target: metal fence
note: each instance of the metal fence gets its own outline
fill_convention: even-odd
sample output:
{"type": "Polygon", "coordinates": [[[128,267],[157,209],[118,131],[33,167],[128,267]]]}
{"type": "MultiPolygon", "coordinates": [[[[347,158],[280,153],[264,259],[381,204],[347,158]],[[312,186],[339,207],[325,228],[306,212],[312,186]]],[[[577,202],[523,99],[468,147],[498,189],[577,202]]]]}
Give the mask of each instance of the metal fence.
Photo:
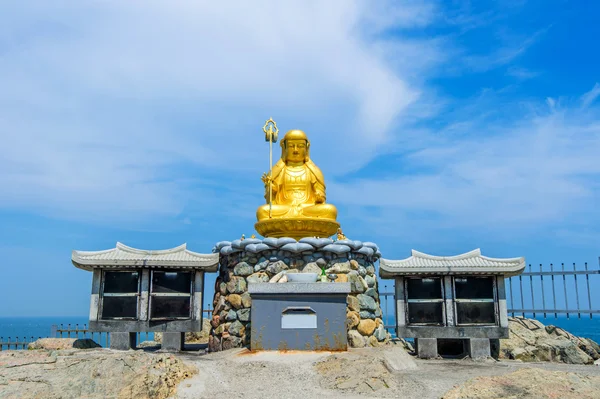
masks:
{"type": "Polygon", "coordinates": [[[513,317],[517,314],[524,316],[530,313],[534,318],[540,314],[545,318],[549,316],[557,318],[559,314],[564,314],[568,318],[575,313],[579,319],[583,315],[593,319],[593,314],[600,314],[600,310],[594,307],[592,300],[592,291],[590,285],[594,283],[598,284],[598,280],[590,282],[593,277],[600,275],[600,269],[590,270],[586,261],[583,267],[579,267],[574,263],[567,268],[562,262],[559,268],[550,263],[549,268],[539,264],[539,271],[534,271],[531,263],[523,274],[508,279],[507,283],[508,311],[513,317]]]}
{"type": "Polygon", "coordinates": [[[26,349],[29,344],[40,338],[40,337],[36,338],[32,336],[30,337],[14,337],[14,339],[11,337],[3,338],[5,337],[0,337],[0,351],[7,350],[16,349],[14,350],[22,349],[26,349]]]}

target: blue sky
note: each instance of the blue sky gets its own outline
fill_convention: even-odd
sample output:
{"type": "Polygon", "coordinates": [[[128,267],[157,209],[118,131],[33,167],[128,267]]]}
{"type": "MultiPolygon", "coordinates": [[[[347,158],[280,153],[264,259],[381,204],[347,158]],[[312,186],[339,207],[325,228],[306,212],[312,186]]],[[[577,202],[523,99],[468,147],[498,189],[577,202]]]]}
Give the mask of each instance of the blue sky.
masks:
{"type": "Polygon", "coordinates": [[[525,256],[530,263],[588,262],[596,268],[600,251],[600,94],[599,3],[590,1],[438,2],[319,1],[189,2],[130,1],[12,1],[0,3],[0,255],[0,316],[88,315],[91,274],[72,267],[70,251],[110,249],[118,241],[137,248],[164,249],[187,242],[190,250],[208,253],[215,242],[252,234],[255,209],[263,202],[260,175],[268,169],[268,148],[260,128],[271,115],[283,131],[299,127],[309,135],[313,160],[325,172],[329,201],[337,206],[344,231],[351,238],[378,243],[386,259],[405,258],[413,250],[448,256],[480,247],[484,255],[499,257],[525,256]]]}

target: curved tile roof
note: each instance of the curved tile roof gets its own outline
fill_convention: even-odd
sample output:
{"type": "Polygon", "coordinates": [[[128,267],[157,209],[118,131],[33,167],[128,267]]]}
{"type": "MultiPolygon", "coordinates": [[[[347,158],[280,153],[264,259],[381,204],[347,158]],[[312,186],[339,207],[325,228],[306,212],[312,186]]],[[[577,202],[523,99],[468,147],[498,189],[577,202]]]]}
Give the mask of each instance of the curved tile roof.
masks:
{"type": "Polygon", "coordinates": [[[452,256],[437,256],[426,254],[412,249],[411,257],[400,260],[396,260],[380,259],[380,271],[379,273],[382,278],[391,278],[398,276],[425,274],[488,274],[512,276],[522,273],[525,267],[525,257],[513,258],[492,258],[481,255],[480,249],[477,249],[460,255],[452,256]]]}
{"type": "Polygon", "coordinates": [[[201,254],[187,250],[186,243],[174,248],[162,250],[144,250],[133,248],[117,242],[116,247],[111,249],[98,251],[72,251],[72,262],[75,267],[86,270],[91,270],[95,267],[123,267],[127,268],[144,266],[149,267],[184,268],[202,269],[210,272],[217,271],[219,259],[219,254],[201,254]]]}

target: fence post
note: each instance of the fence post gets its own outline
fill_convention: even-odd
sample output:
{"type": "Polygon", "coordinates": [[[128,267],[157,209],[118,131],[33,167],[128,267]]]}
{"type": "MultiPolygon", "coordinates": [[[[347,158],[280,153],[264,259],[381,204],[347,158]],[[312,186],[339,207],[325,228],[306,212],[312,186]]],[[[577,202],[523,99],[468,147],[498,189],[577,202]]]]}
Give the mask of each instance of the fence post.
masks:
{"type": "MultiPolygon", "coordinates": [[[[576,295],[576,302],[578,314],[578,318],[580,319],[581,318],[581,314],[580,311],[581,311],[580,307],[580,303],[579,298],[578,289],[577,274],[574,274],[575,291],[576,295]]],[[[577,264],[573,263],[574,272],[576,272],[576,265],[577,264]]]]}
{"type": "MultiPolygon", "coordinates": [[[[566,276],[567,275],[563,274],[563,284],[565,299],[565,307],[567,319],[569,319],[569,314],[568,310],[569,310],[568,304],[568,300],[566,280],[566,276]]],[[[562,269],[563,273],[565,271],[564,264],[564,263],[561,264],[562,269]]]]}
{"type": "Polygon", "coordinates": [[[51,329],[50,336],[52,338],[57,338],[57,330],[58,326],[56,324],[52,324],[54,325],[51,325],[51,329]]]}
{"type": "MultiPolygon", "coordinates": [[[[589,274],[586,274],[586,278],[588,297],[588,302],[590,313],[590,319],[592,319],[593,318],[592,313],[591,294],[589,282],[589,274]]],[[[588,265],[586,261],[585,264],[585,270],[588,271],[588,265]]]]}
{"type": "Polygon", "coordinates": [[[547,315],[546,312],[545,299],[545,295],[543,279],[543,275],[541,273],[543,272],[543,268],[541,263],[540,266],[540,279],[541,283],[542,299],[542,305],[544,317],[545,320],[547,315]]]}

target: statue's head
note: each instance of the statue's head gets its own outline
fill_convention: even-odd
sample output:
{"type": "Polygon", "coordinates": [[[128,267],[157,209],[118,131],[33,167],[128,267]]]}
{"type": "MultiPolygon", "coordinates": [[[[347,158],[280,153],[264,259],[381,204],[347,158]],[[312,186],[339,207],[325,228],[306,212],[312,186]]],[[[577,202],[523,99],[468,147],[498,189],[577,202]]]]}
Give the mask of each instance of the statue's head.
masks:
{"type": "Polygon", "coordinates": [[[304,132],[300,130],[290,130],[285,135],[280,144],[282,148],[282,158],[284,161],[288,161],[296,163],[307,162],[310,158],[309,154],[310,142],[304,132]]]}

